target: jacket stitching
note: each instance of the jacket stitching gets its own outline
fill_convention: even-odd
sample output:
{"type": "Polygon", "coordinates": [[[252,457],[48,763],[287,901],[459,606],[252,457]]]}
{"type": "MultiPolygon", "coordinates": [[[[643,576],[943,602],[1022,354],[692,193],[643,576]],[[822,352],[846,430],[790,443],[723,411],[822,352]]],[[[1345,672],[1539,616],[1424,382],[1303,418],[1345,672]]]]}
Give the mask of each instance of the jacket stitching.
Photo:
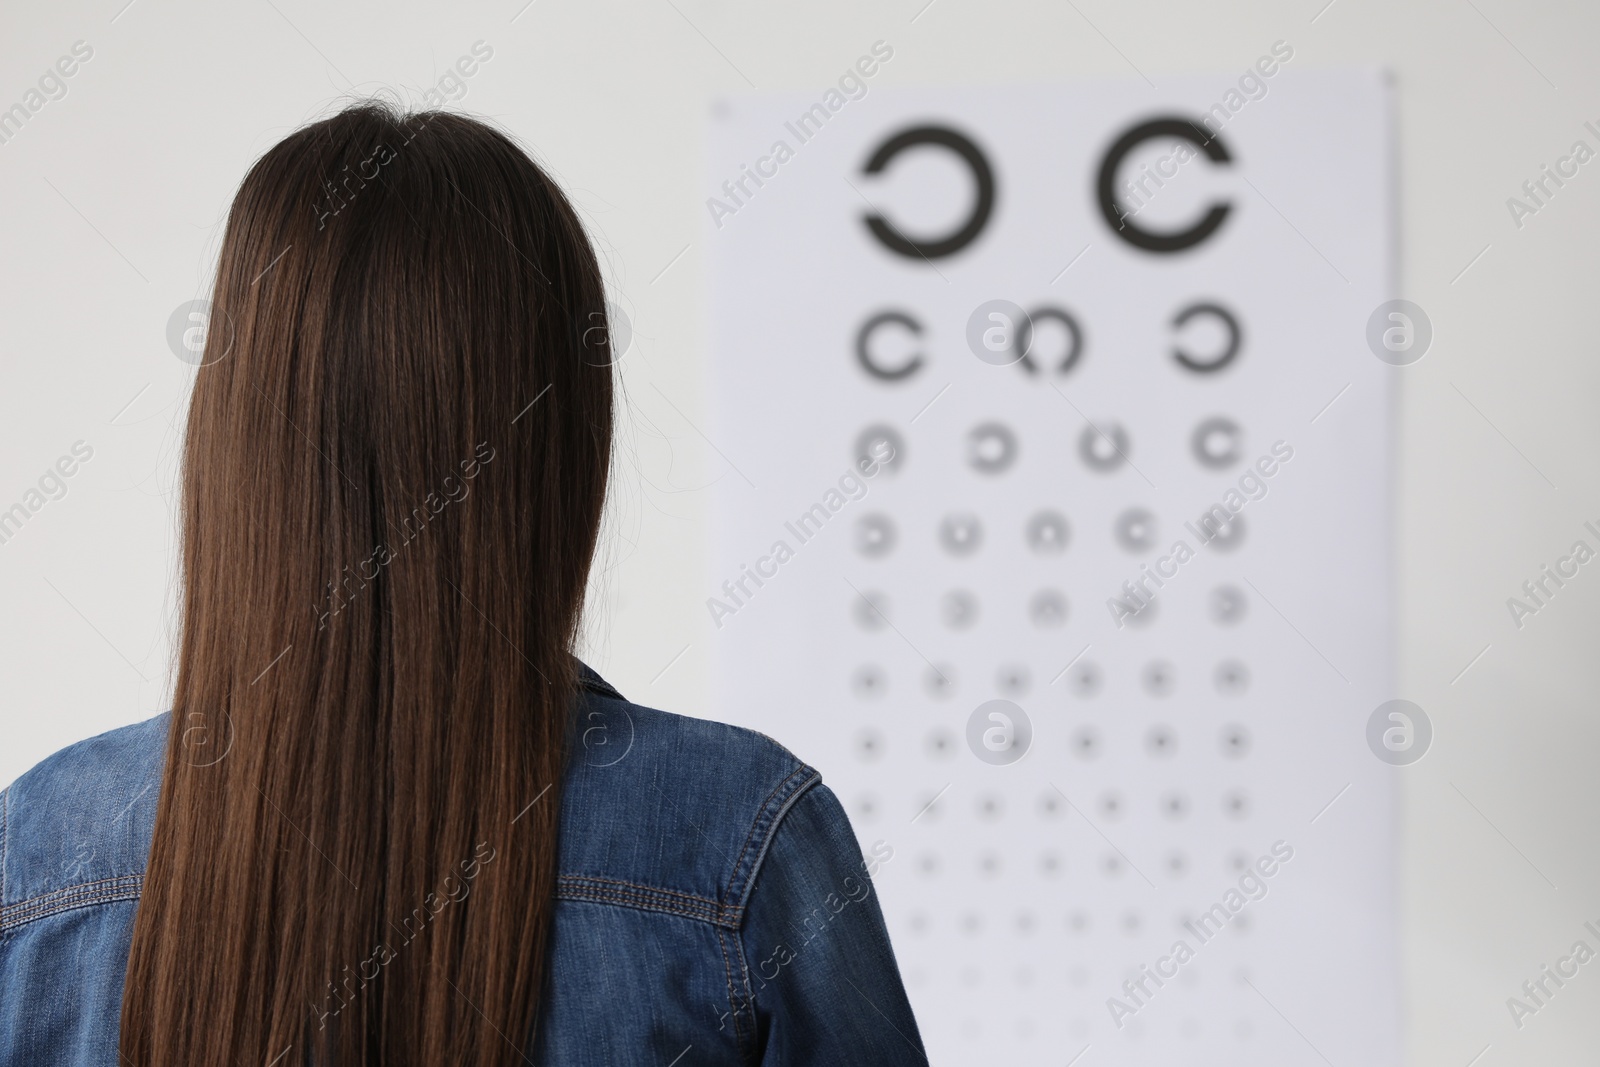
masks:
{"type": "MultiPolygon", "coordinates": [[[[729,890],[730,899],[739,899],[739,908],[743,910],[765,859],[787,813],[821,781],[821,774],[810,768],[803,766],[793,773],[768,797],[746,843],[746,850],[764,819],[766,825],[761,835],[760,843],[737,897],[733,897],[734,881],[730,879],[729,890]],[[807,770],[811,772],[809,777],[793,788],[767,819],[766,809],[796,774],[807,770]]],[[[750,1026],[748,1050],[741,1045],[740,1052],[743,1062],[754,1063],[759,1050],[760,1040],[759,1024],[741,932],[737,930],[733,933],[744,994],[744,1004],[750,1026]]],[[[741,850],[739,864],[743,864],[745,850],[741,850]]],[[[734,879],[738,878],[740,867],[736,865],[734,879]]]]}
{"type": "Polygon", "coordinates": [[[751,861],[750,870],[742,887],[738,899],[741,907],[745,905],[767,854],[782,822],[787,814],[813,787],[821,782],[820,773],[814,773],[812,777],[794,790],[784,801],[772,817],[771,826],[765,835],[755,856],[751,861]]]}
{"type": "Polygon", "coordinates": [[[714,924],[721,925],[717,916],[708,914],[703,910],[686,907],[679,905],[654,901],[642,895],[633,895],[594,889],[568,888],[559,892],[561,897],[569,899],[580,899],[636,906],[642,909],[659,911],[671,914],[703,919],[714,924]]]}
{"type": "Polygon", "coordinates": [[[602,892],[567,891],[558,893],[559,898],[563,899],[632,907],[642,910],[701,920],[713,925],[723,925],[716,918],[694,910],[668,906],[663,906],[647,900],[602,892]]]}
{"type": "Polygon", "coordinates": [[[741,1010],[733,986],[732,968],[729,960],[724,931],[719,928],[716,932],[724,964],[731,1018],[733,1023],[734,1041],[736,1050],[742,1062],[746,1059],[740,1019],[741,1010]]]}
{"type": "Polygon", "coordinates": [[[557,898],[629,907],[700,920],[719,927],[736,928],[743,920],[743,908],[671,891],[610,879],[601,879],[584,876],[562,876],[558,879],[557,898]]]}
{"type": "MultiPolygon", "coordinates": [[[[770,831],[792,803],[793,796],[769,818],[768,807],[789,785],[794,778],[808,772],[812,777],[795,790],[795,796],[820,779],[820,774],[808,766],[802,764],[781,781],[761,804],[732,872],[724,895],[729,901],[743,897],[743,886],[737,894],[735,888],[743,868],[744,858],[759,831],[765,830],[770,838],[770,831]]],[[[764,856],[767,841],[763,840],[759,853],[764,856]]]]}
{"type": "Polygon", "coordinates": [[[8,837],[9,811],[9,797],[10,791],[9,787],[0,791],[0,911],[3,911],[5,898],[5,883],[8,837]]]}
{"type": "MultiPolygon", "coordinates": [[[[557,897],[628,906],[701,920],[720,927],[737,927],[743,920],[743,907],[724,904],[688,894],[619,880],[584,876],[562,876],[559,881],[557,897]]],[[[137,899],[142,889],[143,875],[124,875],[74,885],[0,908],[0,930],[11,929],[63,911],[126,899],[137,899]]]]}
{"type": "Polygon", "coordinates": [[[692,894],[625,880],[609,878],[596,875],[569,875],[560,876],[561,881],[571,883],[590,882],[621,886],[628,889],[677,898],[714,909],[721,909],[726,906],[719,901],[692,894]]]}
{"type": "Polygon", "coordinates": [[[738,930],[730,934],[735,946],[734,959],[738,965],[742,991],[741,1010],[747,1013],[750,1026],[750,1037],[748,1048],[740,1050],[749,1063],[755,1063],[759,1044],[759,1024],[755,1015],[753,995],[750,982],[748,965],[745,954],[742,935],[738,930]]]}
{"type": "Polygon", "coordinates": [[[102,887],[132,880],[142,880],[143,875],[139,873],[120,875],[70,885],[49,891],[4,907],[0,911],[9,912],[32,906],[44,906],[51,898],[66,896],[86,890],[95,890],[102,887]]]}
{"type": "Polygon", "coordinates": [[[785,789],[794,777],[809,769],[804,765],[800,765],[780,782],[760,805],[731,873],[727,888],[724,893],[725,898],[732,898],[734,886],[743,865],[744,857],[748,850],[751,841],[762,827],[766,817],[768,805],[785,789]]]}
{"type": "Polygon", "coordinates": [[[731,872],[728,885],[724,892],[726,898],[733,897],[733,888],[743,864],[744,857],[751,841],[762,826],[768,805],[788,784],[795,776],[807,768],[802,764],[780,781],[758,807],[754,819],[731,872]]]}
{"type": "Polygon", "coordinates": [[[25,921],[38,917],[38,913],[48,914],[78,905],[85,900],[94,901],[109,895],[113,898],[130,889],[137,894],[142,887],[143,875],[134,874],[114,877],[75,885],[43,894],[0,909],[0,916],[6,916],[4,922],[17,915],[29,916],[25,921]]]}
{"type": "Polygon", "coordinates": [[[100,904],[138,898],[142,889],[130,887],[119,890],[106,890],[72,899],[53,906],[24,913],[19,917],[13,917],[12,928],[68,911],[100,904]]]}
{"type": "Polygon", "coordinates": [[[0,907],[0,930],[17,928],[27,923],[69,910],[129,899],[137,899],[142,889],[143,875],[124,875],[76,885],[52,891],[6,907],[0,907]]]}

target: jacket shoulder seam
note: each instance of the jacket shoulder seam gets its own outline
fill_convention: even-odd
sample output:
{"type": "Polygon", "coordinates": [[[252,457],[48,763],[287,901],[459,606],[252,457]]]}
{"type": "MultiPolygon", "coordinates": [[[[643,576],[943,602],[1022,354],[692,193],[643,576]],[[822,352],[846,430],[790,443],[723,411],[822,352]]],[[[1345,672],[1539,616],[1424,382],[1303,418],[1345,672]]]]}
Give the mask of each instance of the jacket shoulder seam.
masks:
{"type": "Polygon", "coordinates": [[[0,933],[65,911],[118,901],[139,899],[145,877],[139,873],[112,877],[74,885],[46,892],[15,904],[0,907],[0,933]]]}
{"type": "Polygon", "coordinates": [[[726,900],[743,908],[777,827],[789,809],[808,789],[821,781],[820,773],[807,765],[801,764],[776,786],[759,808],[732,872],[724,895],[726,900]]]}

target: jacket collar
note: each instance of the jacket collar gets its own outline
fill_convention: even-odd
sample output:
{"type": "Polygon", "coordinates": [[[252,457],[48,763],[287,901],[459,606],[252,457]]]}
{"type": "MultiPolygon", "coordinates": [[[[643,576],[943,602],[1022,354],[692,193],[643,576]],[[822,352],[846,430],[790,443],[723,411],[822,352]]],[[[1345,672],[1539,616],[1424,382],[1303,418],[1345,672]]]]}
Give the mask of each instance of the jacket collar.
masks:
{"type": "Polygon", "coordinates": [[[598,694],[620,700],[626,700],[621,693],[607,682],[594,670],[579,659],[577,663],[579,671],[580,685],[598,694]]]}

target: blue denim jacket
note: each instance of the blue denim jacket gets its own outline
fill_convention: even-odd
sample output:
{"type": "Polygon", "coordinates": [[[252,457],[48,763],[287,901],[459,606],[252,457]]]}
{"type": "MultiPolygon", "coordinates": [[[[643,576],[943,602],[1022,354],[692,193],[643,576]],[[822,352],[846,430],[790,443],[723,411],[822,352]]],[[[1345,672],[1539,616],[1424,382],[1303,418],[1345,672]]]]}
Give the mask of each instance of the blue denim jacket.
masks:
{"type": "MultiPolygon", "coordinates": [[[[864,858],[845,814],[816,772],[762,734],[633,705],[585,667],[576,745],[563,788],[559,878],[548,976],[531,1061],[539,1065],[926,1064],[921,1041],[900,979],[869,875],[891,852],[877,845],[864,858]]],[[[68,747],[42,762],[0,793],[0,1067],[116,1067],[123,981],[156,811],[169,718],[166,714],[68,747]]]]}

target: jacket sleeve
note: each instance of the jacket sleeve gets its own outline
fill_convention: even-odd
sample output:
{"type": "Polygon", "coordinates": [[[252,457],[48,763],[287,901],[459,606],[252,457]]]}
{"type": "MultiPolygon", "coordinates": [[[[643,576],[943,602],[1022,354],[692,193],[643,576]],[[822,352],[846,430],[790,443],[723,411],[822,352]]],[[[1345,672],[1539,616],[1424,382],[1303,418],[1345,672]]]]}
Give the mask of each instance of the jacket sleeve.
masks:
{"type": "Polygon", "coordinates": [[[756,1019],[759,1062],[765,1067],[870,1064],[876,1067],[925,1066],[928,1062],[894,957],[870,873],[893,851],[880,843],[864,858],[843,808],[831,790],[819,784],[804,792],[778,824],[750,895],[742,937],[756,1019]]]}

